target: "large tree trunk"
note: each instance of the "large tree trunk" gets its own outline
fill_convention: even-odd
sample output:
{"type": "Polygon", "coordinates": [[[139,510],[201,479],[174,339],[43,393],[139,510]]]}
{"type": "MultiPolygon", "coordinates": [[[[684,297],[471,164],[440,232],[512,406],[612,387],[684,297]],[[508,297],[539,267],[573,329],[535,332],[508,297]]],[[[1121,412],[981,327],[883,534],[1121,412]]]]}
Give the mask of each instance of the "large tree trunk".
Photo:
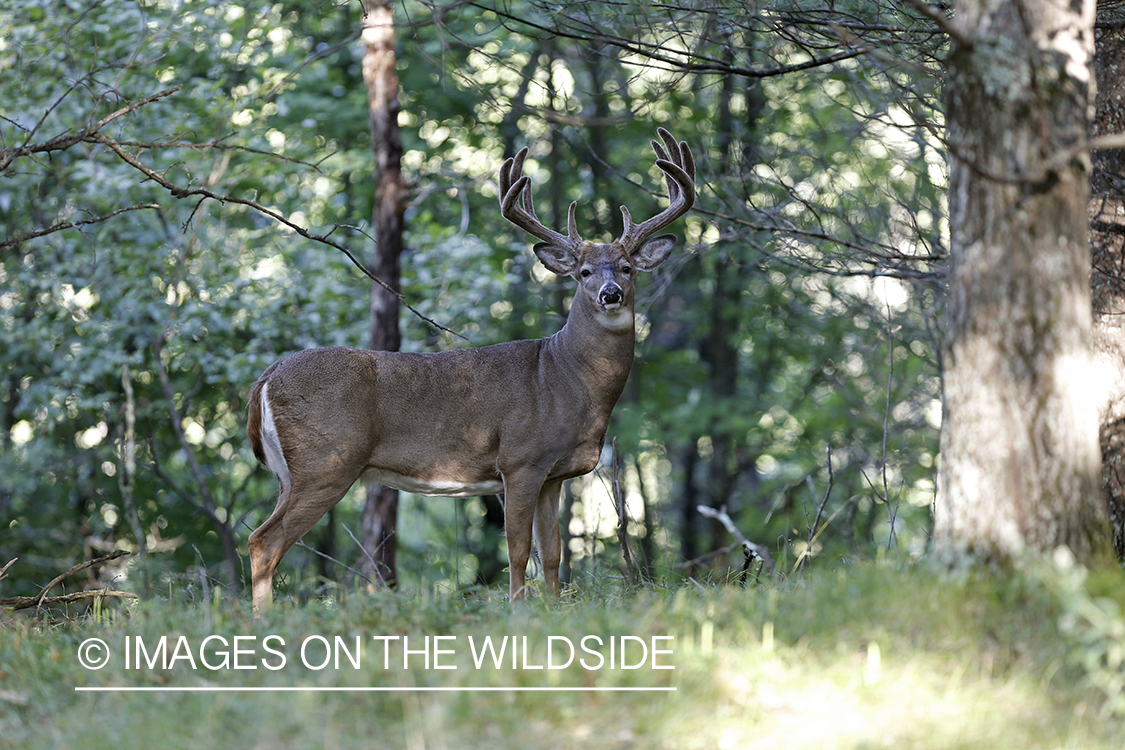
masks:
{"type": "MultiPolygon", "coordinates": [[[[1115,149],[1093,153],[1090,243],[1093,259],[1091,280],[1094,316],[1094,350],[1108,378],[1108,390],[1101,405],[1100,432],[1103,489],[1106,495],[1115,550],[1119,561],[1125,564],[1125,150],[1115,149]]],[[[1097,90],[1093,136],[1125,132],[1125,108],[1122,103],[1125,92],[1125,33],[1119,25],[1099,30],[1096,38],[1095,63],[1097,90]]],[[[1119,6],[1109,5],[1113,12],[1119,12],[1119,6]]]]}
{"type": "MultiPolygon", "coordinates": [[[[368,96],[371,143],[375,160],[376,189],[372,221],[376,239],[374,274],[394,291],[376,283],[372,286],[370,349],[396,351],[400,348],[399,301],[395,293],[399,289],[405,195],[401,166],[402,145],[398,124],[399,102],[399,83],[395,67],[396,58],[392,3],[387,0],[363,0],[363,23],[362,40],[365,46],[362,69],[368,96]]],[[[398,500],[398,490],[378,484],[369,486],[362,520],[363,570],[374,574],[373,579],[393,586],[396,579],[396,548],[395,529],[398,500]]]]}
{"type": "Polygon", "coordinates": [[[935,552],[950,559],[966,551],[982,558],[1005,559],[1066,545],[1083,563],[1101,559],[1110,544],[1105,504],[1101,497],[1096,395],[1089,378],[1092,372],[1088,229],[1089,166],[1081,147],[1087,135],[1092,72],[1094,0],[1031,0],[999,2],[961,0],[954,17],[959,33],[948,60],[948,139],[952,157],[950,181],[951,262],[939,490],[935,508],[935,552]]]}

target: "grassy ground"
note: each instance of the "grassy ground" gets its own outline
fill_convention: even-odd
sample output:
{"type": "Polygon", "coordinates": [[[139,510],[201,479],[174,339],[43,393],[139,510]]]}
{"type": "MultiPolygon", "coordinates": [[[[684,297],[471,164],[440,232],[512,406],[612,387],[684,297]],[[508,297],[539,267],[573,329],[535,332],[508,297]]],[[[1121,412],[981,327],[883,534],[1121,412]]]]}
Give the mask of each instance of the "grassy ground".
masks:
{"type": "Polygon", "coordinates": [[[342,602],[282,603],[257,621],[246,602],[216,601],[211,607],[158,601],[125,606],[115,603],[96,615],[50,623],[8,614],[0,622],[0,747],[27,748],[410,748],[904,748],[1120,748],[1125,744],[1122,652],[1125,648],[1125,586],[1119,572],[1088,578],[1067,568],[1028,575],[938,575],[927,570],[864,565],[752,589],[687,586],[674,590],[574,589],[555,607],[536,601],[513,610],[498,595],[437,599],[398,594],[352,595],[342,602]],[[519,636],[520,651],[513,670],[510,649],[499,669],[489,659],[477,669],[472,648],[504,636],[519,636]],[[100,637],[112,656],[101,670],[87,669],[78,661],[81,643],[100,637]],[[341,663],[320,667],[337,636],[352,650],[360,638],[359,669],[341,652],[341,663]],[[676,688],[672,691],[514,691],[511,687],[676,688]],[[80,692],[75,687],[204,688],[201,692],[80,692]],[[217,692],[235,686],[335,688],[316,692],[217,692]],[[569,641],[576,657],[566,669],[546,669],[566,662],[569,641]],[[506,688],[423,692],[416,688],[506,688]],[[403,670],[403,635],[411,652],[403,670]],[[137,640],[146,648],[137,669],[137,640]]]}

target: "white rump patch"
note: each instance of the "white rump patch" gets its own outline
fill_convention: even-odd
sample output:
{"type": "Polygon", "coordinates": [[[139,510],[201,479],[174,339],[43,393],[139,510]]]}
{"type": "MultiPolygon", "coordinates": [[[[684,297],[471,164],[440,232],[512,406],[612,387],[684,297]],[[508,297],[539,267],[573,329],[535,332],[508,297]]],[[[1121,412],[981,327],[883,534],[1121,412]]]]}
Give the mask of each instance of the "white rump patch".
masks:
{"type": "Polygon", "coordinates": [[[261,421],[262,447],[265,454],[267,466],[275,473],[279,480],[282,493],[287,492],[291,485],[290,473],[284,456],[269,402],[268,395],[269,384],[267,380],[261,391],[261,421]]]}

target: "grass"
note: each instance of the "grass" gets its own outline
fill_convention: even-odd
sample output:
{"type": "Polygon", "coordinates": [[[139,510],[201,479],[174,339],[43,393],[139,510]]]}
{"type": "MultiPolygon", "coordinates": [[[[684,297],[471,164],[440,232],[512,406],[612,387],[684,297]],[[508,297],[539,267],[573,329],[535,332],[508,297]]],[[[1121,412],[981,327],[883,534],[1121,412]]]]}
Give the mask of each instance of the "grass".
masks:
{"type": "MultiPolygon", "coordinates": [[[[1125,586],[1119,573],[1088,577],[1068,567],[1034,574],[971,573],[952,578],[916,566],[903,571],[868,563],[844,570],[817,572],[769,586],[627,590],[607,586],[572,589],[558,606],[535,600],[514,609],[492,591],[471,598],[352,594],[339,602],[282,603],[261,619],[252,618],[248,602],[217,599],[209,607],[157,600],[129,606],[113,603],[96,615],[50,623],[7,614],[0,624],[0,746],[27,748],[113,748],[646,748],[1121,748],[1123,741],[1120,673],[1125,586]],[[622,670],[615,640],[614,667],[606,644],[601,669],[583,669],[577,657],[598,658],[579,649],[584,636],[625,636],[626,664],[641,662],[640,643],[671,651],[641,666],[622,670]],[[515,687],[675,687],[670,692],[521,692],[513,691],[359,692],[358,687],[515,687]],[[507,636],[527,637],[527,662],[476,665],[468,642],[507,636]],[[335,692],[76,692],[76,686],[345,688],[335,692]],[[199,650],[207,636],[243,637],[239,664],[256,669],[206,669],[199,650]],[[164,635],[169,658],[182,640],[181,657],[168,664],[124,669],[125,637],[142,640],[150,656],[164,635]],[[359,670],[342,654],[340,664],[315,669],[328,653],[319,637],[364,643],[359,670]],[[113,655],[107,667],[92,672],[78,663],[78,645],[90,637],[103,638],[113,655]],[[383,643],[372,636],[406,636],[412,653],[404,670],[401,640],[390,642],[391,665],[385,669],[383,643]],[[548,642],[556,665],[567,656],[563,636],[579,650],[570,667],[546,670],[548,642]],[[287,658],[285,663],[262,647],[269,635],[285,640],[267,642],[287,658]],[[309,638],[306,656],[312,667],[301,664],[300,644],[309,638]],[[423,645],[428,635],[431,661],[426,669],[423,645]]],[[[212,665],[222,661],[218,648],[205,653],[212,665]]]]}

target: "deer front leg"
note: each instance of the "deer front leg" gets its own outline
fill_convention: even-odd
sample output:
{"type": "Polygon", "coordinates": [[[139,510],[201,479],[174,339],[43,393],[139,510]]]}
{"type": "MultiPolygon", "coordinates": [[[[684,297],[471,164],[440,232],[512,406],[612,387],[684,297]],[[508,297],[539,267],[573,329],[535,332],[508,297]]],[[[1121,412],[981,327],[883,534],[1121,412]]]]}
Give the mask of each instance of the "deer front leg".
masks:
{"type": "Polygon", "coordinates": [[[558,521],[559,507],[559,498],[562,481],[553,481],[544,484],[535,507],[533,524],[535,541],[544,570],[545,589],[548,595],[556,597],[560,594],[559,571],[561,560],[561,541],[558,521]]]}
{"type": "Polygon", "coordinates": [[[505,535],[507,543],[510,579],[510,600],[514,602],[525,598],[526,594],[525,582],[527,565],[531,550],[533,524],[537,505],[543,485],[543,474],[536,473],[532,475],[504,476],[504,515],[505,535]]]}

